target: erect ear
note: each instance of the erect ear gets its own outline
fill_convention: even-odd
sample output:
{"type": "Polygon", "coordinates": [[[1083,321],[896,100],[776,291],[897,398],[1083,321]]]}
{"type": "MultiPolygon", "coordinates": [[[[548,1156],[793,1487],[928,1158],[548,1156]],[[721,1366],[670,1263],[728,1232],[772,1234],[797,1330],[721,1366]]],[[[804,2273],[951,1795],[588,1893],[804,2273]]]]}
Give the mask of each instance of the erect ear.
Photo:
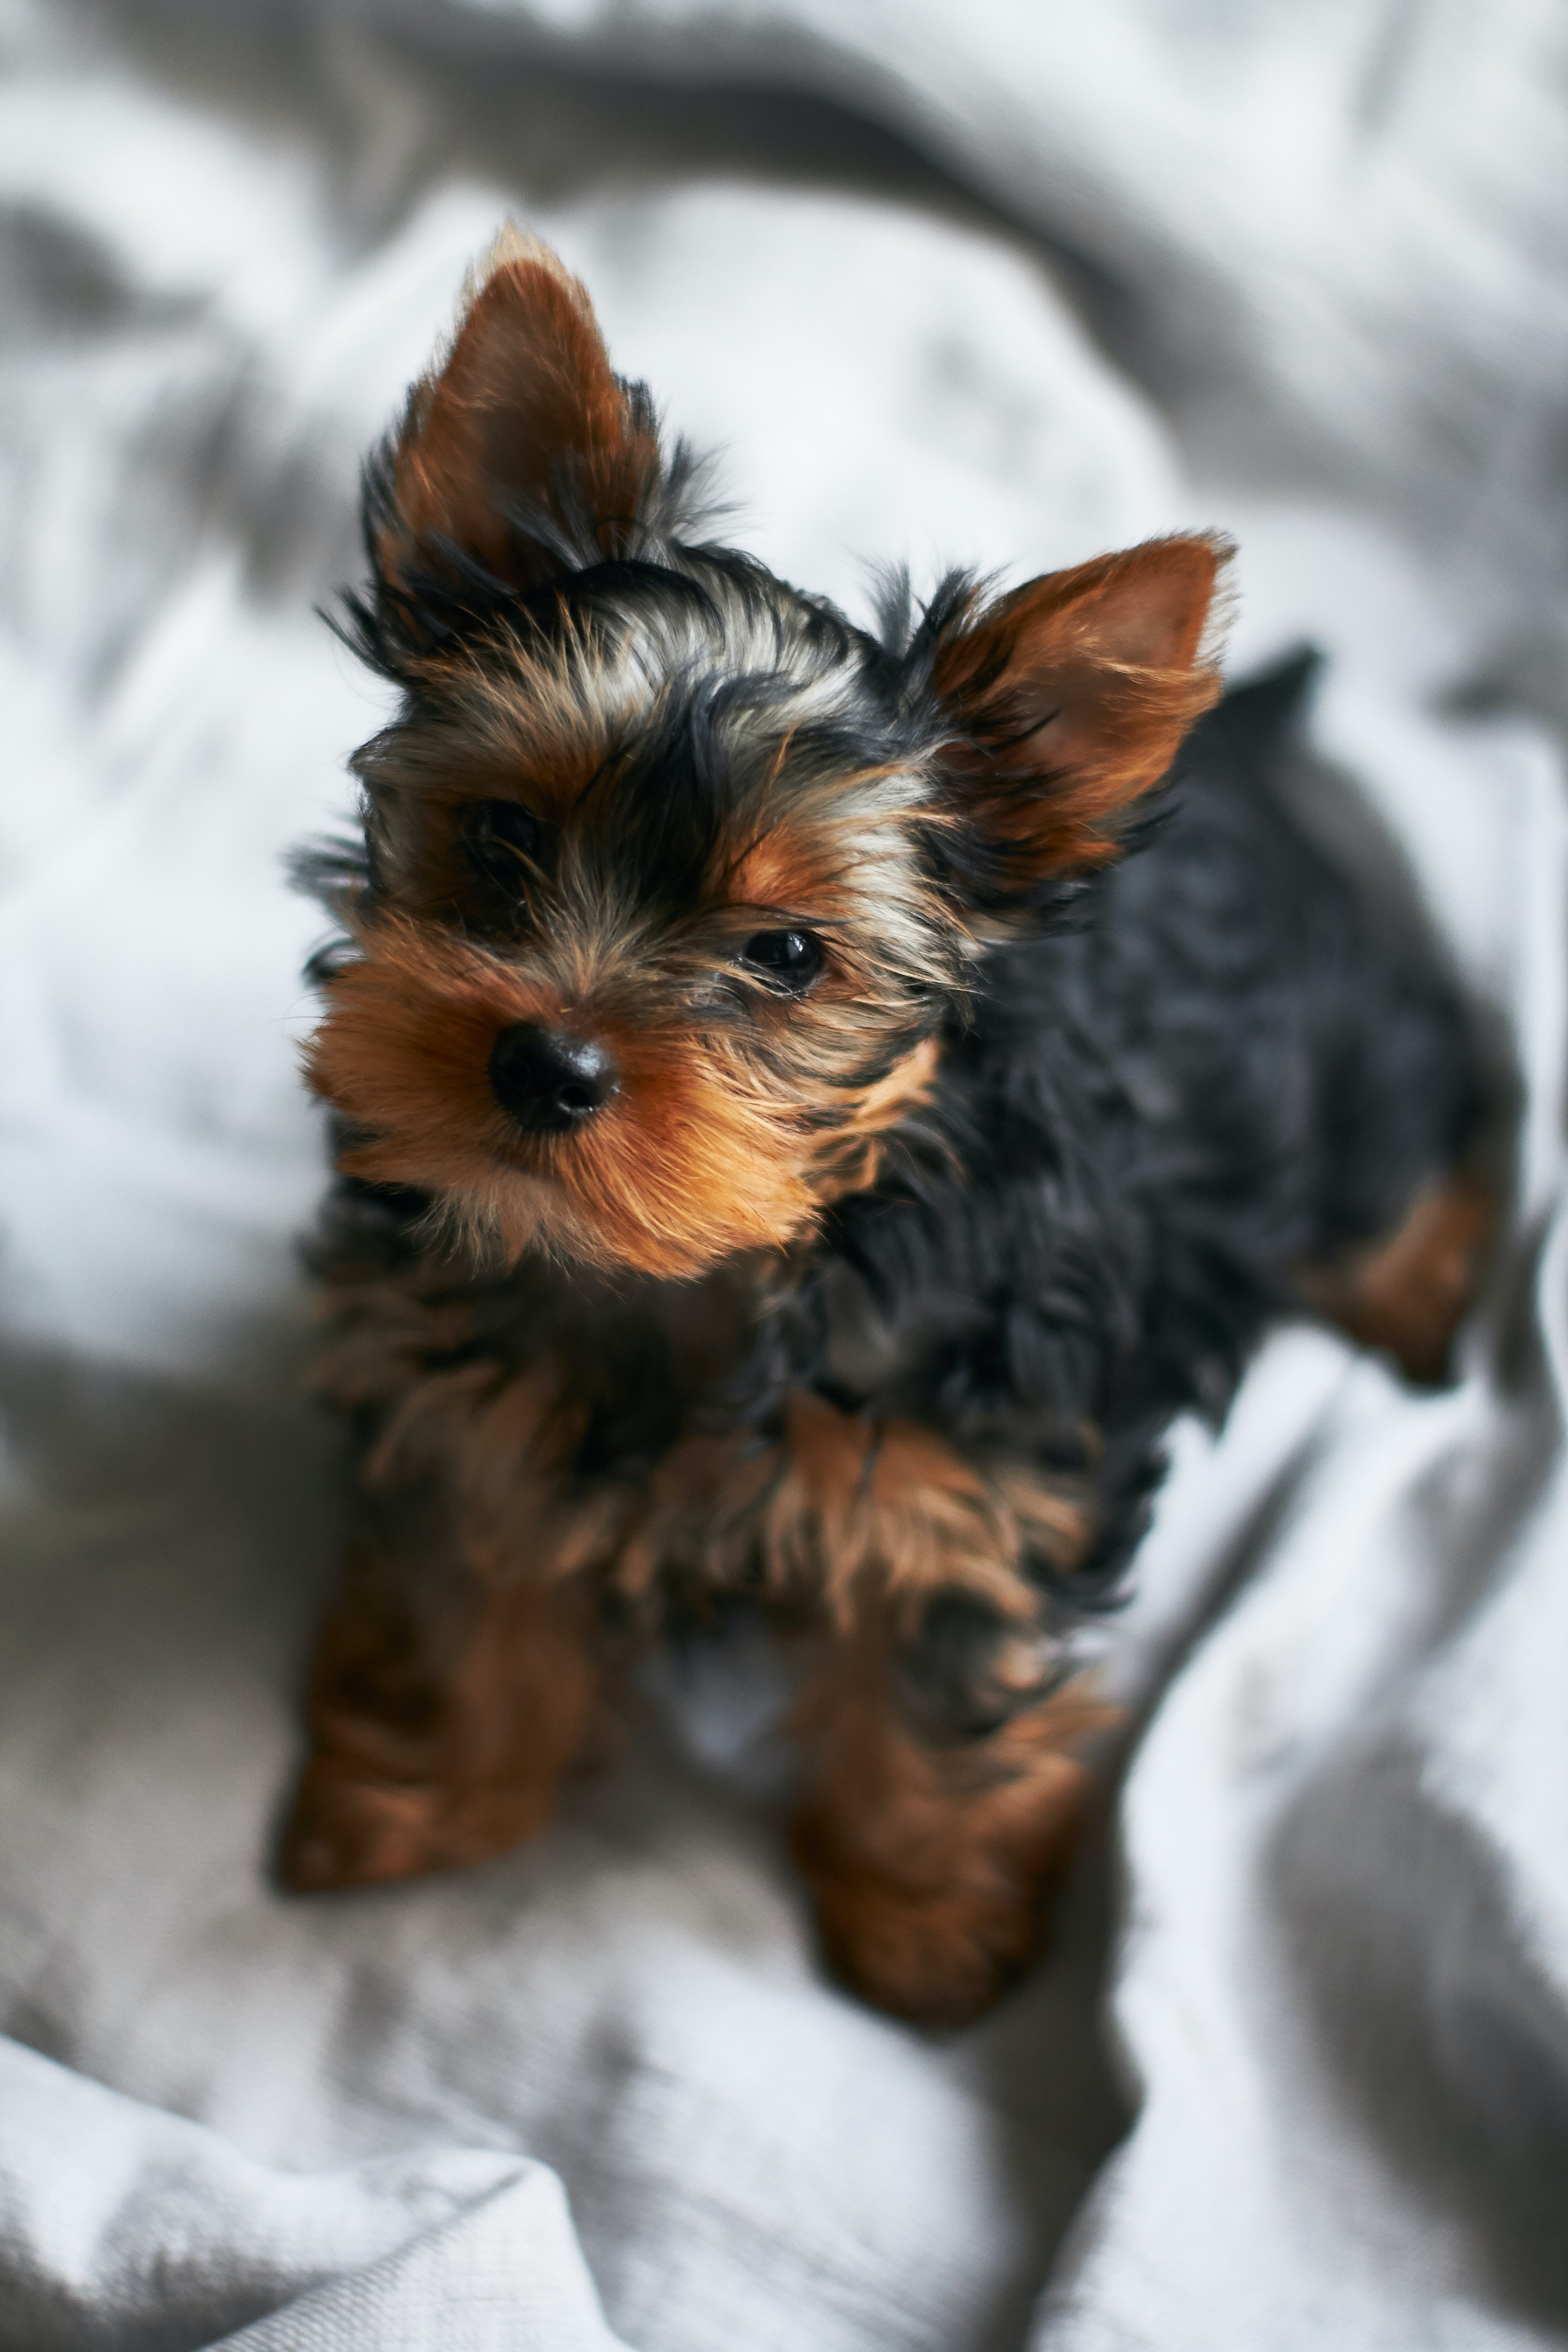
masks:
{"type": "Polygon", "coordinates": [[[982,609],[971,600],[937,630],[932,679],[955,724],[947,761],[959,815],[968,821],[976,843],[975,879],[980,894],[1001,901],[1023,895],[1048,877],[1103,862],[1115,854],[1114,819],[1127,804],[1163,778],[1188,729],[1221,693],[1220,678],[1205,646],[1205,626],[1227,545],[1215,538],[1164,539],[1036,580],[982,609]]]}
{"type": "Polygon", "coordinates": [[[381,575],[395,585],[406,585],[415,574],[453,574],[467,556],[510,587],[522,588],[620,551],[637,526],[660,473],[657,424],[645,391],[615,376],[585,289],[544,244],[509,226],[470,277],[464,310],[446,360],[416,385],[390,450],[384,480],[373,488],[372,540],[381,575]]]}

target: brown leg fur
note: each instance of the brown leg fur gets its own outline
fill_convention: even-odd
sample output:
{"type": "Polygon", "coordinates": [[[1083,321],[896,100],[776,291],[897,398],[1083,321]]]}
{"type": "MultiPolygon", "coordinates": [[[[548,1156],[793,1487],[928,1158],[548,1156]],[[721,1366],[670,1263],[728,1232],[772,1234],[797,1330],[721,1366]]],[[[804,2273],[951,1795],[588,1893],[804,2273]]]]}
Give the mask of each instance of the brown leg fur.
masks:
{"type": "Polygon", "coordinates": [[[1424,1189],[1395,1234],[1336,1268],[1310,1270],[1300,1280],[1303,1297],[1359,1343],[1392,1353],[1408,1378],[1421,1383],[1439,1383],[1447,1374],[1454,1334],[1477,1294],[1481,1263],[1497,1222],[1496,1197],[1475,1179],[1458,1178],[1424,1189]]]}
{"type": "Polygon", "coordinates": [[[411,1279],[342,1283],[331,1339],[316,1365],[316,1384],[342,1409],[373,1417],[375,1433],[359,1465],[366,1538],[351,1553],[343,1592],[321,1635],[307,1711],[312,1748],[280,1846],[279,1875],[300,1891],[384,1880],[472,1863],[523,1842],[548,1821],[562,1776],[595,1745],[605,1717],[606,1666],[595,1571],[617,1547],[615,1498],[568,1495],[561,1467],[578,1424],[548,1360],[512,1374],[486,1359],[460,1359],[468,1330],[463,1307],[423,1291],[418,1271],[411,1279]]]}
{"type": "Polygon", "coordinates": [[[1070,1748],[1108,1710],[1067,1692],[984,1739],[924,1741],[899,1713],[898,1666],[934,1600],[960,1595],[995,1613],[998,1637],[988,1682],[1004,1709],[1039,1681],[1038,1598],[1027,1565],[1040,1552],[1070,1569],[1092,1532],[1080,1486],[1018,1465],[982,1468],[931,1431],[896,1420],[873,1422],[805,1393],[790,1399],[776,1444],[698,1438],[675,1450],[653,1478],[644,1515],[617,1570],[629,1600],[647,1589],[660,1563],[711,1586],[738,1582],[816,1615],[829,1643],[795,1727],[811,1754],[811,1793],[793,1832],[795,1857],[812,1886],[827,1956],[838,1973],[876,2005],[928,2024],[956,2025],[984,2009],[1038,1948],[1042,1889],[1065,1864],[1082,1816],[1090,1779],[1070,1748]]]}
{"type": "Polygon", "coordinates": [[[812,1752],[812,1790],[793,1830],[793,1853],[814,1894],[825,1949],[835,1970],[870,2003],[921,2024],[951,2028],[978,2016],[1036,1956],[1044,1933],[1044,1895],[1071,1857],[1093,1788],[1089,1769],[1070,1752],[1081,1735],[1107,1719],[1107,1709],[1068,1690],[983,1741],[948,1747],[924,1745],[897,1717],[889,1685],[887,1645],[869,1632],[829,1660],[802,1707],[801,1727],[812,1752]]]}
{"type": "Polygon", "coordinates": [[[416,1616],[372,1560],[359,1559],[344,1601],[322,1631],[307,1708],[313,1748],[283,1837],[279,1874],[300,1892],[393,1879],[478,1862],[528,1840],[550,1820],[562,1778],[594,1743],[605,1680],[592,1597],[580,1581],[552,1585],[525,1579],[497,1587],[473,1583],[447,1599],[440,1619],[416,1616]]]}

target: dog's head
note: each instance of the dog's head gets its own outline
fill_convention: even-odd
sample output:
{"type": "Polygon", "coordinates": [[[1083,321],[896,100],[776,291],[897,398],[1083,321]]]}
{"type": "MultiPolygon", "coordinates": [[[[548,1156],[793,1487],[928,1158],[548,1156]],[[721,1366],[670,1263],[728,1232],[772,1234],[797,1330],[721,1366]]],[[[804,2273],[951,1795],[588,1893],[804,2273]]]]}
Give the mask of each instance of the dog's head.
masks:
{"type": "Polygon", "coordinates": [[[337,870],[332,895],[350,940],[326,969],[327,1012],[309,1050],[310,1076],[354,1136],[343,1165],[370,1181],[414,1187],[509,1257],[531,1248],[661,1276],[689,1275],[731,1252],[789,1242],[837,1192],[870,1180],[878,1140],[930,1087],[942,1017],[973,987],[986,948],[1042,922],[1069,880],[1113,855],[1120,814],[1163,774],[1184,732],[1219,690],[1202,642],[1222,550],[1201,537],[1162,540],[988,598],[966,577],[947,580],[916,623],[891,609],[879,639],[734,552],[702,542],[689,457],[665,455],[647,392],[614,376],[585,293],[543,246],[508,232],[476,278],[454,340],[366,478],[372,590],[354,608],[357,642],[404,689],[398,719],[362,751],[365,858],[337,870]]]}

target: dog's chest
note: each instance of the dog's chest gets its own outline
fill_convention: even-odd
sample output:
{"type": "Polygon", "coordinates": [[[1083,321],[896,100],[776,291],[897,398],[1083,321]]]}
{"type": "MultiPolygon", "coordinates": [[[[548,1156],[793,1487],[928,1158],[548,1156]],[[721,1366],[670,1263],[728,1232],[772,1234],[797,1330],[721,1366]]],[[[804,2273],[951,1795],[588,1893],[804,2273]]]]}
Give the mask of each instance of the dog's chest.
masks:
{"type": "Polygon", "coordinates": [[[673,1389],[686,1399],[699,1398],[731,1380],[746,1360],[762,1317],[762,1286],[757,1270],[748,1264],[722,1265],[693,1281],[655,1285],[638,1304],[659,1335],[673,1389]]]}
{"type": "Polygon", "coordinates": [[[836,1389],[858,1398],[872,1399],[893,1386],[904,1366],[896,1336],[879,1309],[865,1281],[849,1265],[835,1261],[826,1269],[821,1285],[825,1326],[825,1370],[836,1389]]]}
{"type": "Polygon", "coordinates": [[[826,1388],[842,1398],[869,1403],[894,1391],[903,1367],[899,1342],[861,1277],[849,1265],[832,1261],[812,1280],[809,1311],[795,1296],[801,1271],[783,1255],[729,1262],[696,1281],[655,1286],[637,1301],[637,1311],[658,1332],[657,1354],[665,1368],[671,1393],[688,1410],[722,1409],[722,1400],[772,1389],[774,1383],[826,1388]]]}

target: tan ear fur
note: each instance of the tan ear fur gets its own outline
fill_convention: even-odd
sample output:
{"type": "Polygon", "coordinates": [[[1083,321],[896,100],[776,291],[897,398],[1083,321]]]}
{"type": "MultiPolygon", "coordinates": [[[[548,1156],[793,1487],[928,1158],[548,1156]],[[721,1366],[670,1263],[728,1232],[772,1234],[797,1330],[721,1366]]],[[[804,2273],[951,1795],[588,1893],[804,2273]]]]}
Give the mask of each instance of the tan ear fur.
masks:
{"type": "Polygon", "coordinates": [[[395,581],[414,567],[443,570],[456,546],[513,587],[526,587],[559,570],[559,559],[508,520],[508,497],[563,520],[562,494],[592,515],[600,554],[613,555],[637,518],[660,464],[657,435],[647,409],[637,410],[611,367],[588,295],[548,247],[510,226],[472,274],[465,291],[466,306],[446,359],[414,388],[392,461],[392,513],[377,535],[376,551],[384,573],[395,581]]]}
{"type": "Polygon", "coordinates": [[[1231,549],[1218,538],[1187,537],[1161,540],[1033,581],[943,632],[935,652],[933,684],[952,709],[962,731],[949,760],[962,790],[962,807],[1005,863],[1008,888],[1025,888],[1049,875],[1103,862],[1116,853],[1110,820],[1163,776],[1186,732],[1222,691],[1208,644],[1207,626],[1218,577],[1231,549]]]}

